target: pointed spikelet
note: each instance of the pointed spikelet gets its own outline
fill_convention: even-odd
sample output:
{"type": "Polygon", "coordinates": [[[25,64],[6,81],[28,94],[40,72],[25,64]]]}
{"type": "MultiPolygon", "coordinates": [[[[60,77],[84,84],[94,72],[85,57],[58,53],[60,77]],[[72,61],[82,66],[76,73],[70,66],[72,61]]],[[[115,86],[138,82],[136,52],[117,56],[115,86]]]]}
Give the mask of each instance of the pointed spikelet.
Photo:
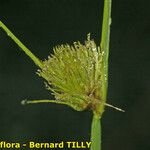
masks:
{"type": "Polygon", "coordinates": [[[100,96],[101,91],[102,79],[101,75],[102,65],[102,61],[103,57],[101,52],[99,48],[98,48],[93,40],[90,40],[90,35],[89,33],[87,40],[84,45],[79,42],[76,42],[71,46],[67,44],[63,45],[57,46],[53,49],[55,53],[48,57],[48,60],[43,61],[43,68],[40,70],[38,70],[38,75],[42,77],[47,81],[46,85],[49,90],[51,90],[57,101],[65,102],[76,110],[81,111],[87,109],[91,109],[95,111],[98,108],[96,108],[100,102],[101,98],[101,94],[100,96]]]}

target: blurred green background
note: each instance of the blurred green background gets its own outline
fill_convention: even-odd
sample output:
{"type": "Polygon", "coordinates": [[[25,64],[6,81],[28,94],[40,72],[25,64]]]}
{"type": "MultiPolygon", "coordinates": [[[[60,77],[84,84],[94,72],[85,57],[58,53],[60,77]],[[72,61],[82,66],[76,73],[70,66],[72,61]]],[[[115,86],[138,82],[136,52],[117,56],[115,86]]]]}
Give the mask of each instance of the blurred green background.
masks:
{"type": "MultiPolygon", "coordinates": [[[[124,109],[126,113],[121,113],[107,107],[102,120],[103,136],[102,134],[103,143],[102,141],[103,150],[150,150],[150,78],[150,13],[149,8],[150,4],[150,0],[113,0],[112,13],[111,39],[110,48],[109,71],[109,80],[108,103],[115,105],[124,109]]],[[[18,47],[0,28],[0,141],[27,142],[31,140],[40,142],[45,141],[83,141],[90,140],[90,132],[92,113],[88,111],[82,112],[77,112],[66,106],[51,104],[40,104],[23,106],[19,103],[24,99],[40,99],[53,98],[45,88],[43,83],[43,79],[39,78],[36,74],[37,67],[33,63],[18,47]]],[[[93,39],[99,44],[100,40],[103,5],[103,0],[20,0],[0,0],[0,18],[17,37],[37,56],[43,60],[52,52],[52,47],[62,43],[72,43],[78,40],[82,42],[86,39],[86,35],[90,32],[93,39]]]]}

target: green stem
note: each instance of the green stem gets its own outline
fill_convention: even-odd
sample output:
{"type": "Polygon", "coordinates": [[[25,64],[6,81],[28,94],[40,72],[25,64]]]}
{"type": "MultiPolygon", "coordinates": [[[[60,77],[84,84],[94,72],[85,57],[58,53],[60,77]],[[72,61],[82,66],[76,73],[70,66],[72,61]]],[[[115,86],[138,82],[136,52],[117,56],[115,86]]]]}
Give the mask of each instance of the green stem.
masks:
{"type": "Polygon", "coordinates": [[[92,142],[91,146],[91,150],[101,150],[101,126],[100,119],[94,115],[93,116],[92,124],[91,131],[91,142],[92,142]]]}
{"type": "Polygon", "coordinates": [[[0,21],[0,27],[6,32],[8,36],[10,36],[15,43],[30,57],[38,67],[42,68],[43,65],[41,61],[27,48],[14,34],[0,21]]]}
{"type": "MultiPolygon", "coordinates": [[[[104,0],[104,4],[103,19],[102,29],[101,42],[100,46],[103,54],[103,66],[102,81],[103,81],[102,84],[102,95],[101,100],[103,104],[105,104],[107,99],[107,95],[108,79],[108,65],[109,51],[110,35],[111,16],[111,8],[112,0],[104,0]]],[[[105,105],[100,105],[99,110],[100,114],[100,118],[101,117],[104,111],[104,109],[105,105]]]]}
{"type": "Polygon", "coordinates": [[[104,0],[103,20],[102,27],[102,31],[100,47],[102,51],[103,57],[103,64],[102,81],[102,93],[101,102],[99,106],[99,110],[98,114],[94,114],[93,116],[91,132],[91,140],[92,144],[91,146],[91,150],[101,150],[101,131],[102,133],[101,129],[100,118],[101,118],[104,111],[105,106],[107,98],[107,94],[108,80],[108,62],[109,52],[110,34],[111,16],[111,7],[112,1],[110,0],[104,0]]]}

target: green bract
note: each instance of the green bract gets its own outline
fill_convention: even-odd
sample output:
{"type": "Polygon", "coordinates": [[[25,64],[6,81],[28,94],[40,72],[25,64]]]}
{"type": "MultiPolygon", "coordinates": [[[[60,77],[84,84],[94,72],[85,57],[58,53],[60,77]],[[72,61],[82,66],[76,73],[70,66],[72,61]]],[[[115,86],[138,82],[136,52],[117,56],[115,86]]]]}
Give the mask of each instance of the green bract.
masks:
{"type": "Polygon", "coordinates": [[[46,85],[47,88],[52,91],[52,93],[55,97],[57,101],[64,102],[75,109],[76,110],[81,111],[87,109],[91,109],[96,112],[98,108],[101,98],[101,94],[100,96],[101,91],[102,79],[101,75],[103,54],[102,53],[99,47],[97,47],[94,41],[90,39],[90,34],[89,34],[87,39],[84,44],[79,43],[81,42],[76,42],[72,45],[68,45],[68,44],[57,46],[53,49],[54,53],[49,56],[48,58],[49,59],[42,62],[43,64],[42,68],[37,72],[39,76],[43,77],[47,82],[46,85]]]}

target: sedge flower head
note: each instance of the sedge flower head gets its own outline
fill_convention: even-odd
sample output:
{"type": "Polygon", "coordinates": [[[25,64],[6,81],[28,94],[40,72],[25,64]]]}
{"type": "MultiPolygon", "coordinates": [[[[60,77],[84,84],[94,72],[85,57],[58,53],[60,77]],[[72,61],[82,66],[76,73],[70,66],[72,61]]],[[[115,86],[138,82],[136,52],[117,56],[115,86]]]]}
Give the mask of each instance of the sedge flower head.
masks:
{"type": "Polygon", "coordinates": [[[88,35],[88,37],[84,44],[79,43],[81,42],[76,42],[75,41],[73,45],[64,44],[64,45],[57,46],[53,49],[54,53],[49,56],[47,60],[43,61],[43,67],[37,72],[39,76],[43,77],[46,81],[46,85],[47,89],[51,90],[52,94],[56,97],[56,101],[64,102],[68,105],[72,107],[76,110],[81,111],[87,109],[91,109],[94,111],[96,111],[100,102],[101,98],[102,80],[101,72],[102,68],[102,63],[103,55],[99,47],[97,47],[94,41],[90,39],[90,35],[88,35]]]}

